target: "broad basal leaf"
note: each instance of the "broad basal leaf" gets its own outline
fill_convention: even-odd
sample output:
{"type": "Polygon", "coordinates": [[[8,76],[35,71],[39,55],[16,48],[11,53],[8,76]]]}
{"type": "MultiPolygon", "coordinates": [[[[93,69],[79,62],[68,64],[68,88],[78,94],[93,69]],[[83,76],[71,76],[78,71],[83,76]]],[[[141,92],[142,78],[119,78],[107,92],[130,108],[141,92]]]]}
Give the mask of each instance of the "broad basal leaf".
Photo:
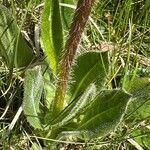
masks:
{"type": "Polygon", "coordinates": [[[51,126],[52,125],[56,127],[60,127],[63,126],[76,117],[77,117],[84,112],[85,112],[88,107],[93,100],[95,95],[96,95],[96,89],[94,84],[92,85],[90,85],[87,89],[82,95],[71,102],[65,109],[65,111],[64,109],[57,118],[51,122],[51,126]]]}
{"type": "Polygon", "coordinates": [[[61,50],[62,52],[63,46],[63,33],[61,19],[60,15],[59,2],[58,0],[45,0],[44,10],[42,16],[41,29],[41,33],[42,43],[44,51],[47,56],[47,59],[51,67],[55,74],[56,74],[58,68],[57,67],[59,66],[57,66],[60,60],[61,50]]]}
{"type": "Polygon", "coordinates": [[[23,67],[29,65],[29,63],[33,60],[34,56],[32,52],[32,49],[30,48],[29,47],[23,38],[21,34],[18,37],[19,31],[17,25],[14,20],[11,13],[7,10],[7,8],[1,5],[0,6],[0,55],[3,59],[8,67],[10,67],[15,61],[15,65],[18,67],[23,67]],[[17,42],[18,40],[18,44],[17,42]]]}
{"type": "Polygon", "coordinates": [[[103,86],[104,82],[106,79],[108,72],[109,64],[107,52],[102,53],[98,52],[88,52],[79,56],[76,60],[76,64],[73,66],[71,75],[72,77],[72,81],[70,86],[70,90],[72,95],[72,99],[76,97],[86,89],[90,84],[94,82],[98,85],[99,89],[103,86]]]}
{"type": "Polygon", "coordinates": [[[128,82],[128,86],[126,86],[128,91],[132,94],[134,99],[131,102],[129,106],[128,113],[130,114],[131,112],[132,116],[133,117],[140,118],[142,118],[140,119],[145,118],[150,116],[150,78],[137,78],[137,77],[133,80],[128,82]]]}
{"type": "Polygon", "coordinates": [[[141,78],[137,77],[134,79],[129,81],[128,83],[127,90],[132,94],[133,94],[134,97],[145,97],[150,96],[150,78],[143,77],[141,78]]]}
{"type": "Polygon", "coordinates": [[[41,67],[38,66],[34,68],[27,71],[24,83],[24,90],[23,107],[24,113],[26,116],[28,121],[34,128],[38,128],[41,129],[42,127],[40,121],[41,120],[37,117],[39,116],[38,113],[40,113],[39,106],[40,101],[43,89],[43,79],[41,71],[41,67]]]}
{"type": "Polygon", "coordinates": [[[131,96],[127,93],[122,90],[107,90],[100,92],[90,106],[87,111],[77,131],[80,131],[80,133],[87,136],[87,138],[97,137],[98,136],[102,136],[106,134],[115,129],[115,128],[119,123],[122,118],[122,117],[125,112],[127,105],[128,102],[131,96]]]}

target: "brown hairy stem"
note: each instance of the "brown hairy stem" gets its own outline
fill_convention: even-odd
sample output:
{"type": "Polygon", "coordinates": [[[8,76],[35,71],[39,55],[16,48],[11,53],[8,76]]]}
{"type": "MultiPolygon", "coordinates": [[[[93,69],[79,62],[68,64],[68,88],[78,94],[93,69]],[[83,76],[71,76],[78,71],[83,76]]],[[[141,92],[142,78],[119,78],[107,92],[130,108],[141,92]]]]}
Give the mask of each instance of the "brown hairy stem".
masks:
{"type": "Polygon", "coordinates": [[[81,38],[82,33],[84,29],[89,16],[93,5],[95,0],[78,0],[77,8],[76,8],[73,20],[70,31],[69,32],[69,37],[66,43],[65,48],[65,49],[60,66],[60,73],[59,80],[57,84],[56,95],[55,94],[54,109],[53,114],[54,116],[58,114],[64,107],[64,101],[65,95],[67,88],[67,86],[69,75],[74,58],[81,38]]]}

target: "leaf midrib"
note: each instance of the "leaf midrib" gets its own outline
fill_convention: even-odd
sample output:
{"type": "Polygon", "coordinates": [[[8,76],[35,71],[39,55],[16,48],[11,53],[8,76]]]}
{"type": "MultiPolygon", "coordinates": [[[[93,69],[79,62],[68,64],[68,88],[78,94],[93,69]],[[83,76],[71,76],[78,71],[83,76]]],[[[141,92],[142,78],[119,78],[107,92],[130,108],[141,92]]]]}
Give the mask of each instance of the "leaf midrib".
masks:
{"type": "Polygon", "coordinates": [[[78,92],[83,83],[86,79],[88,76],[99,62],[100,62],[100,56],[98,60],[93,66],[86,74],[80,81],[80,82],[77,87],[71,99],[73,99],[77,96],[76,95],[78,92]]]}

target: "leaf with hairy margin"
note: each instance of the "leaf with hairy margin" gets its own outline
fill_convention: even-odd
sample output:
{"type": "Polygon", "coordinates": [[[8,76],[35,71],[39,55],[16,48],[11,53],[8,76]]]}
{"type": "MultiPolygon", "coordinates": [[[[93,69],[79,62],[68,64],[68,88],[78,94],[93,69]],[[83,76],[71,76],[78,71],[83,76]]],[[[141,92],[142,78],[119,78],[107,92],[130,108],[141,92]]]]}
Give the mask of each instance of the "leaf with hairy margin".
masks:
{"type": "Polygon", "coordinates": [[[90,106],[81,123],[80,124],[79,128],[77,130],[87,134],[90,138],[104,135],[115,129],[116,127],[120,122],[124,114],[131,95],[122,90],[117,89],[115,90],[105,90],[100,92],[90,106]]]}
{"type": "Polygon", "coordinates": [[[109,66],[108,53],[106,52],[103,53],[99,52],[87,52],[77,57],[76,62],[73,66],[72,68],[71,77],[72,83],[71,81],[69,89],[70,91],[72,96],[71,98],[73,99],[79,95],[84,91],[86,90],[86,89],[90,84],[95,82],[98,87],[98,89],[102,88],[105,81],[106,80],[109,68],[109,66]]]}
{"type": "Polygon", "coordinates": [[[60,57],[62,53],[63,45],[63,32],[61,18],[59,5],[59,1],[57,0],[45,0],[44,10],[43,10],[41,26],[41,38],[42,46],[47,57],[47,61],[49,62],[50,66],[53,71],[54,74],[56,74],[58,70],[58,65],[60,61],[60,57]]]}
{"type": "Polygon", "coordinates": [[[32,69],[27,70],[24,83],[24,92],[23,105],[23,109],[25,116],[26,114],[27,120],[34,128],[42,129],[42,125],[39,118],[38,119],[39,115],[38,115],[40,112],[39,108],[40,100],[42,95],[44,83],[43,85],[43,79],[42,75],[41,68],[42,67],[38,66],[32,69]]]}
{"type": "Polygon", "coordinates": [[[51,125],[58,127],[64,126],[66,124],[70,121],[77,117],[84,112],[85,112],[89,105],[93,100],[95,95],[96,95],[96,89],[94,84],[90,85],[84,93],[80,96],[71,102],[62,112],[58,117],[51,122],[51,125]]]}
{"type": "Polygon", "coordinates": [[[139,119],[137,118],[142,119],[146,118],[150,116],[150,78],[143,77],[139,78],[141,77],[136,77],[132,80],[128,79],[130,80],[126,83],[126,87],[125,87],[127,91],[131,93],[133,95],[133,99],[130,104],[127,112],[127,115],[131,115],[129,116],[137,119],[139,119]]]}
{"type": "Polygon", "coordinates": [[[68,125],[63,127],[67,127],[68,126],[68,130],[66,129],[66,131],[62,131],[57,137],[57,139],[59,139],[70,136],[76,137],[86,140],[84,139],[90,140],[88,139],[95,138],[100,136],[102,137],[104,136],[115,129],[118,125],[122,119],[128,105],[128,103],[131,97],[132,96],[123,90],[117,89],[115,90],[106,90],[102,91],[93,99],[91,103],[89,103],[89,107],[87,107],[86,112],[83,113],[84,116],[80,123],[78,125],[74,126],[68,125]],[[69,129],[73,129],[71,130],[69,130],[69,129]]]}

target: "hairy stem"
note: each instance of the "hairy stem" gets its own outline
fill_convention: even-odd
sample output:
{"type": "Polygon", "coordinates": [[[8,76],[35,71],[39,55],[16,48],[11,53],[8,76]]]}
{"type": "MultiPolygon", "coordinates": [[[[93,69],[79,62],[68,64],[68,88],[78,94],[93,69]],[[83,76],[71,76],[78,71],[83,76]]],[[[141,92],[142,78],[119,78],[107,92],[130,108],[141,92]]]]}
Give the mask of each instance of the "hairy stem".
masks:
{"type": "Polygon", "coordinates": [[[81,38],[82,33],[84,29],[89,16],[93,5],[95,0],[78,0],[77,8],[76,8],[73,20],[70,31],[69,32],[69,37],[66,43],[65,48],[65,49],[60,66],[60,69],[59,80],[57,84],[56,94],[55,96],[54,107],[53,115],[56,116],[64,107],[64,101],[65,95],[67,88],[67,86],[69,75],[74,58],[81,38]]]}

